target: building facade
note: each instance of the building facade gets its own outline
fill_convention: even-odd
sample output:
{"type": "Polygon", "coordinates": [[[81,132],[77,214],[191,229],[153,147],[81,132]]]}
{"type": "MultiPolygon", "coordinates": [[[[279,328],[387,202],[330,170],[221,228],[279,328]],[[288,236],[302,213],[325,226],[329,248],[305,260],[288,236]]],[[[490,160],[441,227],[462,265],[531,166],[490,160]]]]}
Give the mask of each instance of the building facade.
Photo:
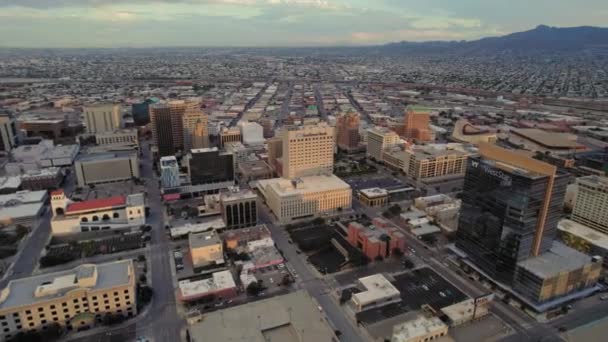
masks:
{"type": "Polygon", "coordinates": [[[127,152],[117,153],[103,153],[83,155],[76,159],[74,164],[77,180],[78,187],[84,187],[93,184],[119,182],[126,181],[140,177],[140,172],[138,158],[136,153],[127,152]]]}
{"type": "Polygon", "coordinates": [[[253,122],[239,121],[238,126],[241,131],[242,140],[243,144],[248,145],[260,145],[264,144],[265,138],[264,140],[263,128],[260,124],[253,122]]]}
{"type": "Polygon", "coordinates": [[[87,132],[92,134],[99,133],[113,132],[118,129],[120,129],[122,120],[121,109],[119,105],[111,104],[105,104],[101,105],[83,106],[84,121],[87,132]]]}
{"type": "Polygon", "coordinates": [[[233,155],[230,153],[222,152],[216,147],[211,148],[197,149],[191,150],[188,159],[188,172],[191,184],[194,185],[232,181],[234,180],[234,166],[233,155]]]}
{"type": "Polygon", "coordinates": [[[580,223],[608,235],[608,177],[588,176],[579,178],[576,181],[578,188],[571,217],[573,221],[580,223]]]}
{"type": "Polygon", "coordinates": [[[381,220],[375,220],[375,224],[366,227],[356,222],[352,222],[348,225],[347,240],[353,246],[359,249],[371,260],[378,258],[386,258],[392,256],[396,248],[402,252],[405,251],[406,244],[405,235],[398,229],[381,220]]]}
{"type": "Polygon", "coordinates": [[[188,151],[192,149],[206,148],[209,147],[208,116],[196,107],[190,106],[185,111],[183,118],[183,126],[184,130],[183,134],[184,142],[183,141],[184,151],[188,151]]]}
{"type": "Polygon", "coordinates": [[[399,136],[393,131],[386,128],[377,127],[367,130],[367,144],[366,155],[371,158],[375,159],[377,161],[382,161],[384,151],[398,144],[400,140],[399,136]]]}
{"type": "Polygon", "coordinates": [[[177,160],[175,156],[168,156],[164,157],[161,157],[160,162],[161,180],[161,184],[163,188],[174,188],[180,186],[180,178],[179,165],[177,160]]]}
{"type": "Polygon", "coordinates": [[[139,146],[138,135],[137,130],[133,129],[126,129],[122,130],[118,130],[111,132],[106,132],[96,133],[95,136],[96,144],[102,146],[132,146],[137,147],[139,146]]]}
{"type": "Polygon", "coordinates": [[[294,220],[313,217],[325,213],[330,213],[351,208],[352,204],[352,191],[350,186],[339,178],[333,175],[321,175],[298,178],[293,180],[282,178],[278,178],[258,181],[258,188],[264,197],[267,204],[281,223],[288,223],[294,220]]]}
{"type": "Polygon", "coordinates": [[[43,190],[56,189],[60,187],[64,177],[62,172],[59,167],[51,167],[38,170],[29,171],[21,175],[21,187],[26,190],[36,191],[39,190],[43,190]]]}
{"type": "Polygon", "coordinates": [[[58,324],[70,331],[93,326],[97,322],[102,322],[103,317],[107,314],[118,314],[127,317],[135,316],[137,312],[136,277],[134,268],[131,259],[101,264],[84,264],[70,270],[28,277],[10,281],[6,287],[0,292],[0,323],[2,327],[0,334],[1,340],[6,341],[16,336],[19,332],[34,331],[39,331],[52,324],[58,324]]]}
{"type": "Polygon", "coordinates": [[[324,124],[318,124],[286,129],[281,132],[282,146],[282,176],[288,178],[311,176],[321,174],[332,174],[334,161],[334,128],[324,124]]]}
{"type": "Polygon", "coordinates": [[[200,103],[196,101],[173,100],[166,103],[153,104],[149,106],[153,140],[158,149],[160,156],[174,155],[176,152],[184,149],[184,122],[183,117],[186,112],[195,112],[200,110],[200,103]]]}
{"type": "Polygon", "coordinates": [[[194,268],[197,268],[224,263],[223,248],[223,244],[215,230],[212,230],[207,232],[189,234],[189,239],[190,255],[192,259],[192,264],[194,268]]]}
{"type": "Polygon", "coordinates": [[[16,146],[15,137],[15,133],[14,120],[7,116],[0,116],[0,151],[11,152],[12,148],[16,146]]]}
{"type": "Polygon", "coordinates": [[[338,117],[336,125],[337,133],[337,143],[339,148],[347,151],[351,151],[358,148],[360,141],[359,127],[360,125],[360,119],[358,113],[350,112],[338,117]]]}
{"type": "Polygon", "coordinates": [[[220,143],[220,147],[223,148],[225,143],[232,142],[242,142],[242,136],[240,131],[238,127],[233,127],[231,128],[223,128],[220,133],[219,136],[220,143]]]}
{"type": "Polygon", "coordinates": [[[430,128],[430,114],[428,109],[420,106],[409,106],[406,110],[403,132],[403,138],[423,142],[433,141],[433,134],[430,128]]]}
{"type": "Polygon", "coordinates": [[[235,192],[231,191],[224,194],[220,197],[221,212],[227,229],[236,229],[249,227],[257,225],[258,221],[258,198],[256,194],[250,191],[235,192]]]}
{"type": "Polygon", "coordinates": [[[404,170],[406,174],[416,180],[423,181],[445,180],[452,178],[461,178],[465,175],[467,164],[467,158],[473,154],[461,150],[449,148],[447,145],[435,145],[442,147],[428,146],[418,146],[405,150],[405,155],[404,170]]]}

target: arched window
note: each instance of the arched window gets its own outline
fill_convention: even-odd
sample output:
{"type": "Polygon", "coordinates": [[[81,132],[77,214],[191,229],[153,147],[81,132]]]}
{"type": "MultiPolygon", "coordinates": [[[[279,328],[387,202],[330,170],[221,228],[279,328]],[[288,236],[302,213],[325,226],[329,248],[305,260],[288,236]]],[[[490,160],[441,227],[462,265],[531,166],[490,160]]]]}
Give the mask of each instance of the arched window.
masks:
{"type": "Polygon", "coordinates": [[[103,222],[104,221],[110,220],[110,216],[108,214],[104,214],[102,218],[103,222]]]}
{"type": "Polygon", "coordinates": [[[58,215],[64,215],[64,209],[62,208],[56,208],[55,212],[57,216],[58,215]]]}
{"type": "Polygon", "coordinates": [[[82,217],[81,220],[81,222],[88,222],[88,218],[86,217],[82,217]]]}
{"type": "Polygon", "coordinates": [[[114,212],[116,213],[113,213],[113,218],[119,218],[119,216],[120,216],[118,212],[114,212]]]}
{"type": "Polygon", "coordinates": [[[92,221],[99,221],[99,217],[95,215],[95,216],[92,217],[92,221]]]}

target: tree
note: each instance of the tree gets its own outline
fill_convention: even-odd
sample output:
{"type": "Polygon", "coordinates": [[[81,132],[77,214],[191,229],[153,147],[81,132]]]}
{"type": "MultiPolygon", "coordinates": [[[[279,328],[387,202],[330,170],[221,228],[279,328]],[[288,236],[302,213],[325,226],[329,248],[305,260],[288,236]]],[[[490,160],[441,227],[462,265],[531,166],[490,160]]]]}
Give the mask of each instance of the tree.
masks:
{"type": "Polygon", "coordinates": [[[292,276],[289,274],[285,274],[282,279],[281,284],[281,285],[285,286],[289,286],[294,281],[292,276]]]}
{"type": "Polygon", "coordinates": [[[152,288],[146,285],[141,286],[143,285],[138,284],[137,289],[137,294],[138,306],[143,306],[150,302],[153,296],[153,292],[152,288]]]}
{"type": "Polygon", "coordinates": [[[16,234],[19,240],[21,239],[29,233],[29,231],[28,227],[21,225],[17,225],[16,230],[16,234]]]}
{"type": "Polygon", "coordinates": [[[260,281],[256,281],[258,282],[253,282],[248,285],[246,289],[248,295],[253,296],[258,296],[263,290],[262,282],[260,281]]]}

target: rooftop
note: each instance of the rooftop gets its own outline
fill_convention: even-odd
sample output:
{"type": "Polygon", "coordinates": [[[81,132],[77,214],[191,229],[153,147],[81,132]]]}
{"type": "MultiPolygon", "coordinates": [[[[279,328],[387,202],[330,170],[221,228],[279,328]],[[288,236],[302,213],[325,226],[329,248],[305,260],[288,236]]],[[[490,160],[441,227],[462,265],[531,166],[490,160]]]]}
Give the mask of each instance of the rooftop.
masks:
{"type": "Polygon", "coordinates": [[[366,290],[355,294],[353,294],[353,299],[357,302],[363,305],[373,302],[383,300],[381,299],[398,296],[401,294],[394,285],[381,274],[376,274],[365,277],[358,280],[366,290]]]}
{"type": "Polygon", "coordinates": [[[66,210],[66,214],[71,214],[79,212],[83,212],[102,209],[115,207],[120,206],[125,206],[127,202],[126,196],[116,196],[107,198],[100,199],[96,199],[78,202],[73,202],[68,205],[66,210]]]}
{"type": "Polygon", "coordinates": [[[592,175],[591,176],[587,176],[578,178],[576,180],[577,183],[582,183],[589,186],[608,187],[608,177],[603,177],[592,175]]]}
{"type": "Polygon", "coordinates": [[[388,192],[386,189],[378,188],[369,188],[367,189],[366,189],[358,190],[367,197],[369,198],[376,197],[384,196],[388,196],[388,192]]]}
{"type": "Polygon", "coordinates": [[[523,137],[541,145],[550,148],[562,148],[574,149],[581,148],[583,145],[578,144],[571,134],[563,133],[547,132],[539,129],[532,128],[528,129],[517,129],[510,131],[518,136],[523,137]]]}
{"type": "Polygon", "coordinates": [[[350,186],[340,178],[334,175],[317,175],[298,178],[292,180],[283,178],[277,178],[257,181],[259,185],[262,189],[271,188],[280,196],[287,196],[310,193],[341,189],[346,189],[350,190],[350,186]]]}
{"type": "Polygon", "coordinates": [[[558,222],[558,230],[566,232],[571,234],[577,237],[585,240],[591,244],[595,246],[599,247],[608,251],[608,235],[591,228],[579,223],[566,219],[564,219],[558,222]]]}
{"type": "Polygon", "coordinates": [[[437,317],[432,317],[428,318],[424,316],[420,315],[413,320],[402,323],[394,326],[393,331],[393,336],[392,341],[396,342],[405,341],[417,340],[417,338],[423,338],[430,334],[440,330],[447,330],[448,326],[437,317]]]}
{"type": "Polygon", "coordinates": [[[551,278],[563,272],[569,272],[577,270],[592,262],[591,257],[575,250],[559,242],[554,242],[552,248],[548,251],[538,256],[527,259],[518,263],[518,267],[525,269],[543,279],[551,278]]]}
{"type": "Polygon", "coordinates": [[[3,289],[0,295],[0,310],[28,305],[42,301],[60,298],[76,288],[85,288],[91,290],[99,290],[134,283],[133,265],[131,260],[123,260],[101,264],[85,264],[69,270],[24,278],[10,281],[5,289],[3,289]]]}
{"type": "Polygon", "coordinates": [[[411,106],[407,106],[406,110],[407,112],[422,113],[429,113],[430,111],[431,110],[427,107],[419,105],[409,105],[411,106]]]}
{"type": "Polygon", "coordinates": [[[225,228],[225,224],[222,218],[217,218],[209,220],[203,222],[194,224],[188,223],[182,226],[176,227],[171,228],[171,237],[174,238],[186,235],[193,233],[203,232],[215,229],[221,229],[225,228]]]}
{"type": "Polygon", "coordinates": [[[190,326],[191,337],[193,342],[211,341],[218,342],[244,341],[255,342],[338,342],[333,330],[319,312],[317,304],[306,291],[301,290],[286,295],[278,296],[245,304],[206,314],[203,320],[190,326]]]}
{"type": "Polygon", "coordinates": [[[189,244],[191,249],[204,247],[221,244],[222,242],[215,230],[199,233],[191,233],[189,236],[189,244]]]}
{"type": "Polygon", "coordinates": [[[179,281],[178,285],[182,299],[191,299],[228,288],[236,288],[236,285],[230,271],[227,270],[219,272],[213,273],[212,277],[198,280],[192,280],[188,279],[179,281]]]}

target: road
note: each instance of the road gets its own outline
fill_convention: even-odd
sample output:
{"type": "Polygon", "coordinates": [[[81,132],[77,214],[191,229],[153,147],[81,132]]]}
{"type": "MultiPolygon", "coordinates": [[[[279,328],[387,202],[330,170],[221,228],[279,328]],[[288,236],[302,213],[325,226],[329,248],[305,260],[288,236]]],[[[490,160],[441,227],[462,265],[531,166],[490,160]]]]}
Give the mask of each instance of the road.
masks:
{"type": "Polygon", "coordinates": [[[289,263],[297,273],[298,277],[297,284],[302,288],[308,291],[310,295],[318,301],[329,321],[335,329],[340,330],[342,334],[339,338],[343,341],[354,342],[363,342],[364,340],[361,335],[351,323],[337,303],[331,298],[330,291],[330,286],[322,279],[315,276],[301,256],[296,253],[296,247],[288,242],[289,238],[287,232],[282,228],[272,223],[271,215],[266,206],[260,206],[260,215],[261,223],[265,223],[269,229],[276,244],[283,253],[289,263]]]}
{"type": "Polygon", "coordinates": [[[362,115],[366,122],[371,123],[372,123],[371,117],[370,116],[368,112],[364,110],[360,104],[356,101],[352,95],[351,91],[347,91],[346,94],[352,106],[362,115]]]}
{"type": "Polygon", "coordinates": [[[150,209],[150,215],[146,222],[152,226],[151,237],[151,246],[149,256],[151,266],[150,271],[151,285],[154,291],[153,299],[150,305],[141,316],[134,319],[135,323],[127,323],[123,326],[89,334],[85,333],[70,341],[88,342],[95,341],[124,341],[127,337],[131,340],[135,335],[151,338],[155,341],[181,341],[181,331],[185,326],[185,321],[177,314],[175,294],[172,281],[173,277],[170,262],[170,244],[164,228],[164,212],[157,180],[153,172],[151,158],[147,142],[142,142],[143,159],[142,176],[146,181],[146,189],[148,193],[148,205],[150,209]]]}
{"type": "Polygon", "coordinates": [[[314,91],[315,99],[317,106],[319,114],[319,115],[323,121],[327,121],[327,113],[325,110],[323,102],[323,97],[320,91],[320,86],[317,82],[315,85],[314,83],[314,91]]]}
{"type": "Polygon", "coordinates": [[[289,81],[288,85],[288,89],[282,104],[275,122],[274,127],[275,129],[278,128],[282,127],[285,117],[289,114],[290,102],[292,96],[293,90],[293,83],[289,81]]]}
{"type": "Polygon", "coordinates": [[[246,112],[259,100],[261,96],[266,90],[269,86],[269,85],[273,83],[273,80],[270,80],[256,95],[256,96],[249,101],[245,106],[243,111],[239,112],[237,116],[231,121],[229,126],[231,127],[236,126],[236,125],[242,118],[245,112],[246,112]]]}

